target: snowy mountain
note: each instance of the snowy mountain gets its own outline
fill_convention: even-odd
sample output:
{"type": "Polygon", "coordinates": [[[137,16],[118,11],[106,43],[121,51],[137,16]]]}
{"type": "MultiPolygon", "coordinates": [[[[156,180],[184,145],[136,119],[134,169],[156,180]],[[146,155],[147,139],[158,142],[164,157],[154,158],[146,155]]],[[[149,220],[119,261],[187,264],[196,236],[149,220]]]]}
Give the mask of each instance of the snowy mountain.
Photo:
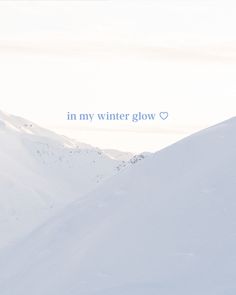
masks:
{"type": "Polygon", "coordinates": [[[100,149],[81,143],[75,141],[42,128],[33,123],[21,118],[0,112],[0,221],[0,248],[29,232],[46,219],[71,202],[92,190],[99,184],[106,179],[115,174],[120,170],[120,166],[123,162],[110,157],[100,149]]]}
{"type": "Polygon", "coordinates": [[[110,157],[115,159],[118,160],[127,162],[128,161],[133,157],[135,156],[135,154],[128,152],[122,152],[112,149],[104,149],[103,151],[110,157]]]}
{"type": "Polygon", "coordinates": [[[4,252],[0,260],[0,285],[1,295],[116,295],[234,295],[236,291],[236,213],[236,142],[235,138],[236,126],[235,118],[193,135],[122,171],[102,184],[94,191],[72,204],[20,242],[4,252]]]}

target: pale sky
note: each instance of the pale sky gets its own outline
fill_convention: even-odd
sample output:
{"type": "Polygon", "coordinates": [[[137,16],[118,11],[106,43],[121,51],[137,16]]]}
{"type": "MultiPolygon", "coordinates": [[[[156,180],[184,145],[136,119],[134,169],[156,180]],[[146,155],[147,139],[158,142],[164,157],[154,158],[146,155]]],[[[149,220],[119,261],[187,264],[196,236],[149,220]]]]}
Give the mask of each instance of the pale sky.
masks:
{"type": "Polygon", "coordinates": [[[103,148],[113,148],[135,152],[148,151],[155,151],[178,140],[196,131],[234,116],[236,107],[236,19],[235,15],[236,5],[235,1],[148,0],[138,1],[120,0],[106,1],[21,1],[0,1],[0,109],[4,111],[24,117],[57,132],[103,148]],[[102,124],[95,122],[67,122],[66,117],[67,111],[77,113],[118,112],[131,113],[168,111],[170,116],[167,120],[144,123],[107,122],[102,124]]]}

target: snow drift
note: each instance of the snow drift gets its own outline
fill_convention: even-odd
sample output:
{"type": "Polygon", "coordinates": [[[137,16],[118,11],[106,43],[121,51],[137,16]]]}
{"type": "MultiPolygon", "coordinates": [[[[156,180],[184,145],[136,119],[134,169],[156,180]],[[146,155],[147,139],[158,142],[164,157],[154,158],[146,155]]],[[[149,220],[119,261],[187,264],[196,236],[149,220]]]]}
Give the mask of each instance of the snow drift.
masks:
{"type": "Polygon", "coordinates": [[[0,260],[0,285],[1,295],[144,295],[235,295],[236,291],[236,173],[236,142],[235,138],[236,126],[236,118],[193,135],[167,148],[132,167],[126,169],[103,184],[96,190],[71,205],[62,212],[3,254],[0,260]]]}

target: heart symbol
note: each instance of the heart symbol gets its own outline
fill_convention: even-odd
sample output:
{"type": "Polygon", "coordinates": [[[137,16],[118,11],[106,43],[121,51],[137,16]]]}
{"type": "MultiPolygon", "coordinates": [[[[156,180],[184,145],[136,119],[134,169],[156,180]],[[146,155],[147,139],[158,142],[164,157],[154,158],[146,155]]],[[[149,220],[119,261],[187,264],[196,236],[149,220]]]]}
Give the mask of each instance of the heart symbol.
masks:
{"type": "Polygon", "coordinates": [[[166,120],[167,119],[169,115],[168,112],[160,112],[160,114],[159,114],[161,119],[164,120],[166,120]]]}

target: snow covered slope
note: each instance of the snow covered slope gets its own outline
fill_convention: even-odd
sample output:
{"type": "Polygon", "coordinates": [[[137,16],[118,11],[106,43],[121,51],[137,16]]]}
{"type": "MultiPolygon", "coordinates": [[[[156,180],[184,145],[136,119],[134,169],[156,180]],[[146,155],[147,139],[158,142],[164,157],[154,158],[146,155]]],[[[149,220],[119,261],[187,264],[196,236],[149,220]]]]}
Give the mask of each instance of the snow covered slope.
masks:
{"type": "Polygon", "coordinates": [[[103,184],[96,190],[73,204],[12,248],[3,253],[0,262],[0,285],[1,295],[138,295],[236,295],[236,138],[236,118],[230,120],[189,137],[167,148],[132,167],[124,170],[103,184]]]}
{"type": "Polygon", "coordinates": [[[30,231],[40,223],[70,202],[90,191],[96,186],[107,178],[117,173],[120,169],[120,165],[125,163],[116,160],[106,155],[103,151],[85,144],[80,143],[42,128],[27,120],[0,112],[0,234],[0,248],[17,238],[30,231]]]}
{"type": "Polygon", "coordinates": [[[129,161],[132,157],[136,156],[135,155],[129,152],[123,152],[112,149],[104,149],[103,151],[110,157],[117,160],[124,161],[129,161]]]}

